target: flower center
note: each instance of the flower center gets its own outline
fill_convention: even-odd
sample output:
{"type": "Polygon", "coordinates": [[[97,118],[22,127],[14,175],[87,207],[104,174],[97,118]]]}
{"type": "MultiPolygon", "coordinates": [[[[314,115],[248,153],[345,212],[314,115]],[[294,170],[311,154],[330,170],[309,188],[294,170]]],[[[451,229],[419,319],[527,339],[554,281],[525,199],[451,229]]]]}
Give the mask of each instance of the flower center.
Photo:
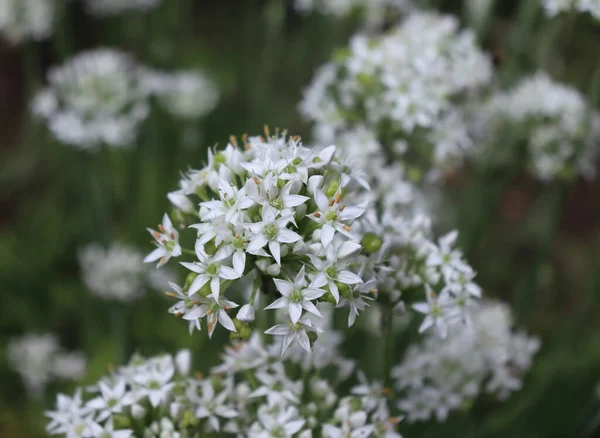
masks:
{"type": "Polygon", "coordinates": [[[282,200],[280,199],[282,198],[276,198],[270,202],[271,206],[279,210],[283,209],[284,205],[282,200]]]}
{"type": "Polygon", "coordinates": [[[206,271],[209,275],[214,276],[217,274],[218,268],[216,264],[212,264],[207,267],[206,271]]]}
{"type": "Polygon", "coordinates": [[[302,302],[303,298],[302,294],[300,290],[294,290],[291,294],[289,298],[290,301],[295,302],[302,302]]]}
{"type": "Polygon", "coordinates": [[[278,233],[278,228],[276,224],[269,224],[264,227],[264,233],[265,237],[269,240],[273,240],[277,237],[278,233]]]}

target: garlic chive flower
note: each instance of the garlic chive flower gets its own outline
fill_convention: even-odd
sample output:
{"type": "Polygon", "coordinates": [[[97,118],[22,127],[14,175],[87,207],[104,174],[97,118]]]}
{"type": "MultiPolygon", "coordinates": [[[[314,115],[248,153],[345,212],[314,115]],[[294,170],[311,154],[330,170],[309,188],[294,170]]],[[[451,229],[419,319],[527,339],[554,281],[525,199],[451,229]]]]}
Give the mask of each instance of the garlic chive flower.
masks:
{"type": "Polygon", "coordinates": [[[157,267],[162,266],[168,262],[171,257],[178,257],[182,254],[178,239],[179,241],[179,234],[173,225],[168,215],[166,213],[163,217],[162,224],[158,225],[159,231],[148,229],[149,232],[155,240],[157,248],[144,259],[144,262],[152,262],[159,260],[157,267]]]}
{"type": "Polygon", "coordinates": [[[160,0],[86,0],[86,10],[91,14],[101,17],[121,14],[127,12],[136,12],[134,11],[142,12],[147,11],[155,7],[162,2],[160,0]]]}
{"type": "Polygon", "coordinates": [[[349,46],[318,71],[299,106],[301,114],[314,124],[316,137],[321,142],[334,142],[343,150],[347,142],[358,147],[348,156],[364,155],[374,148],[385,150],[384,158],[396,157],[398,161],[421,173],[451,169],[461,165],[465,156],[474,146],[468,130],[469,110],[477,95],[489,85],[492,77],[492,66],[490,58],[477,47],[474,33],[470,30],[460,30],[458,21],[455,17],[429,12],[415,12],[407,17],[401,24],[379,37],[369,37],[362,34],[353,37],[349,46]],[[366,142],[357,141],[358,134],[372,138],[366,142]]]}
{"type": "Polygon", "coordinates": [[[597,0],[542,0],[542,4],[547,15],[551,17],[559,14],[563,12],[576,11],[580,13],[590,13],[595,20],[600,20],[600,2],[597,0]]]}
{"type": "Polygon", "coordinates": [[[53,33],[54,15],[54,2],[46,0],[0,0],[0,33],[4,36],[11,42],[16,44],[28,40],[40,41],[49,37],[53,33]]]}
{"type": "Polygon", "coordinates": [[[349,436],[399,438],[399,412],[389,400],[390,392],[376,382],[370,382],[361,374],[351,392],[343,390],[353,383],[353,362],[341,355],[339,338],[333,336],[334,342],[327,342],[326,336],[316,341],[314,351],[298,353],[299,345],[290,346],[284,357],[280,357],[281,343],[265,344],[260,335],[255,333],[250,340],[239,341],[226,349],[221,363],[204,376],[191,372],[190,352],[184,350],[174,356],[165,355],[148,358],[135,355],[127,365],[118,368],[84,391],[78,388],[73,396],[59,395],[54,410],[45,412],[49,419],[47,431],[50,435],[130,438],[134,436],[149,437],[165,436],[174,437],[217,435],[224,438],[245,437],[261,438],[272,437],[305,438],[316,436],[349,436]]]}
{"type": "Polygon", "coordinates": [[[522,376],[531,365],[533,356],[540,349],[540,340],[519,331],[513,332],[510,311],[506,304],[495,302],[485,302],[480,307],[469,309],[471,324],[465,326],[457,318],[449,322],[450,327],[448,337],[443,340],[436,336],[427,335],[422,343],[411,346],[402,362],[394,368],[392,373],[395,380],[395,388],[398,392],[397,407],[406,415],[408,422],[427,421],[433,417],[440,421],[445,421],[450,412],[458,409],[473,401],[480,393],[488,393],[500,399],[504,399],[522,387],[522,376]]]}
{"type": "Polygon", "coordinates": [[[555,82],[544,72],[539,72],[534,75],[520,80],[512,89],[496,92],[488,102],[483,105],[477,129],[480,134],[482,143],[489,144],[488,153],[493,152],[498,132],[512,132],[514,150],[495,160],[494,164],[519,165],[522,161],[521,156],[527,156],[526,165],[531,174],[542,181],[563,180],[570,180],[580,175],[589,179],[596,176],[595,164],[600,152],[600,113],[588,107],[584,96],[573,87],[555,82]]]}
{"type": "Polygon", "coordinates": [[[20,375],[28,391],[34,396],[38,397],[42,396],[45,388],[50,383],[57,380],[76,381],[84,376],[86,365],[86,360],[83,354],[77,351],[67,352],[60,347],[58,340],[53,334],[36,334],[30,333],[10,340],[7,349],[7,358],[9,366],[20,375]]]}
{"type": "MultiPolygon", "coordinates": [[[[331,145],[322,149],[310,149],[303,146],[299,138],[266,132],[266,137],[231,138],[225,149],[210,149],[206,167],[186,173],[180,183],[180,189],[169,194],[178,218],[183,218],[196,237],[194,250],[181,248],[182,258],[193,253],[192,259],[180,263],[190,271],[185,285],[175,287],[169,295],[180,301],[169,310],[188,321],[190,330],[202,328],[200,320],[206,319],[210,336],[218,322],[236,337],[247,337],[253,332],[249,326],[255,316],[249,309],[259,308],[278,311],[288,318],[289,323],[271,327],[266,333],[283,336],[285,349],[297,342],[308,351],[320,332],[319,324],[306,319],[306,315],[322,316],[316,306],[319,301],[333,300],[339,303],[339,289],[364,282],[356,273],[360,267],[362,218],[369,207],[369,197],[359,175],[336,157],[336,147],[331,145]],[[230,299],[238,281],[253,277],[255,286],[250,302],[241,303],[240,318],[233,320],[229,312],[239,305],[230,299]]],[[[158,248],[146,260],[161,259],[160,266],[179,253],[177,234],[171,235],[170,221],[162,225],[165,232],[150,231],[158,240],[158,248]]],[[[363,306],[353,306],[354,314],[363,306]]],[[[357,295],[364,293],[356,288],[357,295]]]]}

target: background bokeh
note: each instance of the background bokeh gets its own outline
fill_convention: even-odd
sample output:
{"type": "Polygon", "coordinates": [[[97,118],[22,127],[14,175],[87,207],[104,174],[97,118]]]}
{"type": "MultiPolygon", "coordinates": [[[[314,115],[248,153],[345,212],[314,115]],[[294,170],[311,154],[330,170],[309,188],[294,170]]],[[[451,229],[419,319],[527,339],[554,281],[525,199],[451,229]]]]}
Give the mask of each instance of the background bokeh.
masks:
{"type": "MultiPolygon", "coordinates": [[[[44,42],[15,45],[0,41],[0,311],[0,438],[43,437],[43,411],[52,405],[56,391],[73,389],[67,384],[51,385],[41,398],[32,397],[4,359],[8,340],[24,333],[54,332],[67,349],[81,349],[89,360],[85,382],[94,382],[112,364],[123,363],[134,351],[150,354],[190,347],[201,370],[215,364],[226,334],[216,331],[217,342],[208,343],[205,331],[190,337],[184,325],[166,312],[169,301],[160,292],[149,290],[144,298],[129,305],[113,304],[91,295],[82,281],[76,253],[88,243],[122,241],[148,252],[152,249],[146,227],[155,227],[168,207],[166,193],[176,188],[181,171],[202,166],[208,147],[224,143],[231,134],[260,133],[264,124],[285,128],[309,141],[311,128],[298,116],[297,105],[316,68],[329,59],[335,49],[344,46],[357,28],[357,21],[316,14],[301,15],[285,0],[169,0],[147,13],[95,18],[85,13],[78,1],[68,2],[54,36],[44,42]],[[44,82],[47,69],[81,50],[105,46],[126,50],[147,65],[162,69],[201,68],[217,82],[221,97],[217,108],[201,121],[181,123],[159,108],[153,108],[134,147],[126,151],[104,150],[94,155],[58,144],[28,111],[29,99],[44,82]]],[[[516,324],[541,337],[544,345],[525,381],[524,389],[503,403],[479,399],[472,409],[453,414],[446,424],[409,425],[403,429],[409,437],[591,437],[600,435],[600,399],[596,387],[600,373],[600,184],[581,180],[570,184],[537,182],[525,175],[492,172],[467,171],[448,176],[445,188],[450,197],[442,227],[458,226],[466,256],[478,272],[478,281],[487,296],[498,297],[513,306],[516,324]]],[[[481,44],[492,54],[499,69],[498,82],[509,83],[524,73],[543,68],[562,81],[576,85],[582,92],[596,94],[600,25],[585,14],[547,20],[534,0],[504,0],[496,2],[489,20],[473,22],[473,1],[429,0],[422,5],[457,14],[464,24],[477,25],[481,44]]],[[[377,367],[377,359],[360,348],[372,335],[355,329],[344,348],[366,368],[377,367]]]]}

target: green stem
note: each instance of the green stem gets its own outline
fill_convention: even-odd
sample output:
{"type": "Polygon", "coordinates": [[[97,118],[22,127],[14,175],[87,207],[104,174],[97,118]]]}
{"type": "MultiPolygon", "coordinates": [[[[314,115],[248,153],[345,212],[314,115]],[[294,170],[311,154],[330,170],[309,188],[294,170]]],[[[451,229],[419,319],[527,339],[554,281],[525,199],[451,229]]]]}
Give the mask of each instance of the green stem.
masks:
{"type": "Polygon", "coordinates": [[[382,375],[381,380],[384,384],[387,387],[391,386],[391,373],[394,363],[396,340],[392,325],[393,312],[391,308],[384,308],[382,318],[382,331],[384,334],[382,341],[383,359],[382,375]]]}

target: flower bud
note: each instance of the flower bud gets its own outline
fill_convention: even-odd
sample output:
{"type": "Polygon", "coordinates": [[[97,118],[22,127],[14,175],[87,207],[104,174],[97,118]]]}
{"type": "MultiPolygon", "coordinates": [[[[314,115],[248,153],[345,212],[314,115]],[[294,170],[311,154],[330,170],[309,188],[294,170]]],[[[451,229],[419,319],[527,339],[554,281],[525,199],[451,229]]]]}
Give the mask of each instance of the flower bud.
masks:
{"type": "Polygon", "coordinates": [[[372,254],[378,251],[381,247],[383,243],[382,239],[376,234],[371,232],[366,232],[360,242],[363,248],[363,252],[367,254],[372,254]]]}
{"type": "Polygon", "coordinates": [[[406,306],[404,302],[405,301],[399,301],[393,308],[393,312],[398,315],[404,315],[406,312],[406,306]]]}
{"type": "Polygon", "coordinates": [[[117,429],[126,429],[130,427],[131,425],[131,420],[127,416],[118,414],[115,414],[112,416],[114,428],[117,429]]]}
{"type": "Polygon", "coordinates": [[[178,352],[175,357],[175,361],[176,367],[178,371],[181,375],[189,375],[191,368],[191,361],[192,357],[190,349],[183,349],[178,352]]]}
{"type": "Polygon", "coordinates": [[[280,270],[281,270],[280,266],[275,263],[273,264],[271,264],[267,269],[267,273],[272,276],[277,276],[280,274],[280,270]]]}
{"type": "Polygon", "coordinates": [[[189,198],[181,193],[175,192],[170,192],[167,196],[172,205],[177,209],[185,213],[191,214],[195,212],[194,204],[192,202],[189,198]]]}
{"type": "Polygon", "coordinates": [[[362,411],[355,412],[351,414],[348,420],[351,427],[354,428],[358,428],[363,426],[366,424],[367,416],[365,412],[361,410],[362,411]]]}
{"type": "Polygon", "coordinates": [[[239,337],[242,339],[247,339],[251,337],[252,333],[252,329],[247,325],[244,325],[239,331],[238,329],[239,335],[239,337]]]}
{"type": "Polygon", "coordinates": [[[340,182],[337,180],[331,180],[327,185],[327,186],[325,190],[325,195],[330,198],[335,197],[336,193],[340,186],[340,182]]]}
{"type": "Polygon", "coordinates": [[[134,404],[131,406],[131,410],[132,416],[136,419],[140,419],[144,417],[146,413],[146,411],[143,407],[138,404],[134,404]]]}
{"type": "Polygon", "coordinates": [[[255,320],[255,310],[253,306],[249,304],[244,304],[240,309],[237,314],[236,318],[241,321],[246,322],[251,322],[255,320]]]}
{"type": "Polygon", "coordinates": [[[294,245],[293,249],[293,253],[297,255],[303,255],[307,254],[308,250],[308,248],[306,244],[303,239],[299,239],[294,245]]]}

